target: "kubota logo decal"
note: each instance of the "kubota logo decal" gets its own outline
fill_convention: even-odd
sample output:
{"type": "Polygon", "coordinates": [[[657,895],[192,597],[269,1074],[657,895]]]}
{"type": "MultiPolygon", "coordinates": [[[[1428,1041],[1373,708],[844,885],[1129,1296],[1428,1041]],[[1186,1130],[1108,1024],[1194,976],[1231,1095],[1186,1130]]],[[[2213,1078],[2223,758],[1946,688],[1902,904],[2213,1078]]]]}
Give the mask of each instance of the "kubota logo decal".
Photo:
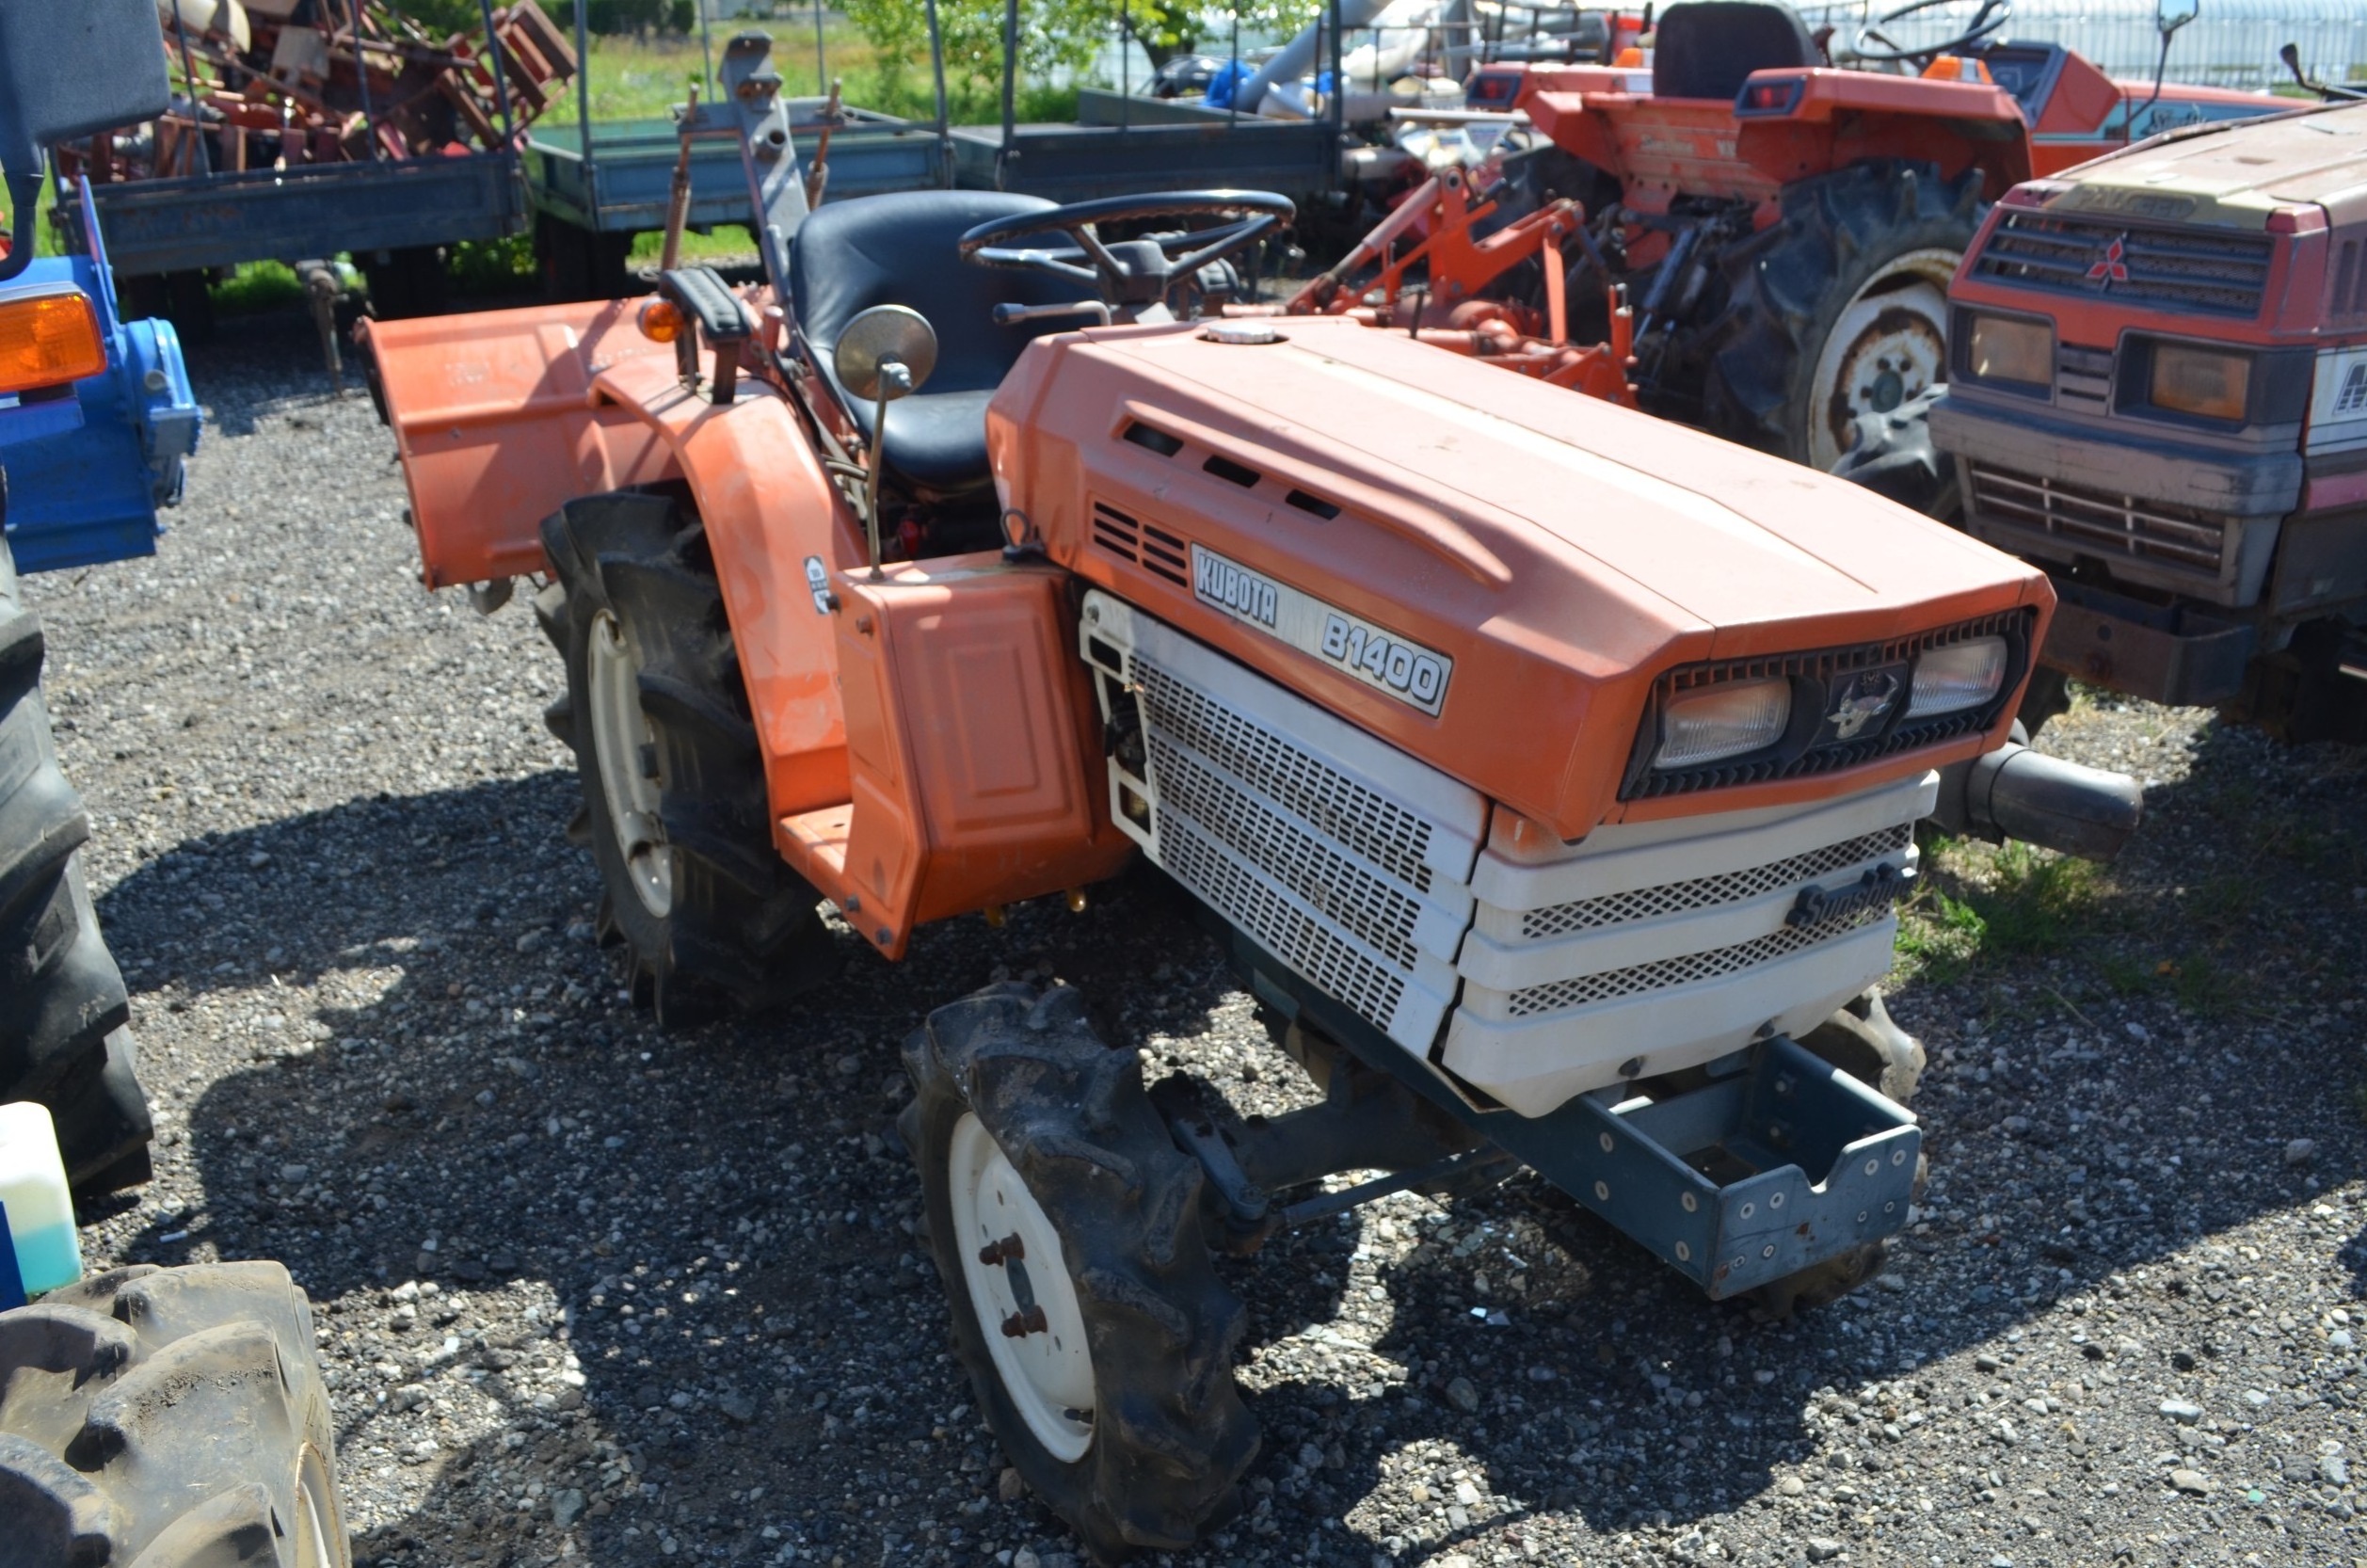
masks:
{"type": "Polygon", "coordinates": [[[2354,413],[2367,408],[2367,361],[2353,363],[2348,369],[2335,402],[2334,412],[2339,415],[2354,413]]]}
{"type": "Polygon", "coordinates": [[[1271,630],[1276,626],[1279,596],[1277,584],[1214,553],[1194,549],[1194,592],[1203,600],[1271,630]]]}
{"type": "Polygon", "coordinates": [[[1396,699],[1434,716],[1440,712],[1454,664],[1451,658],[1285,583],[1278,582],[1195,544],[1191,546],[1193,586],[1197,600],[1396,699]]]}
{"type": "Polygon", "coordinates": [[[2113,237],[2101,258],[2087,270],[2086,278],[2102,288],[2108,288],[2113,282],[2127,283],[2130,276],[2125,260],[2126,233],[2113,237]]]}

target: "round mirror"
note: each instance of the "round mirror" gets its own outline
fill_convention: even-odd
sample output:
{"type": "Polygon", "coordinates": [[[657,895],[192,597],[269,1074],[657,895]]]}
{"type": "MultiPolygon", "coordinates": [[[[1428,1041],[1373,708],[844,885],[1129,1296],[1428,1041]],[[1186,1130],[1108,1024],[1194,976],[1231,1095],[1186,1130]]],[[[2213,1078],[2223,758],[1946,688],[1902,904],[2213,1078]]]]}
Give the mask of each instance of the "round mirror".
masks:
{"type": "Polygon", "coordinates": [[[937,352],[936,338],[928,321],[920,312],[905,306],[889,304],[872,307],[856,314],[840,333],[833,353],[833,371],[841,387],[856,399],[877,400],[881,391],[881,366],[890,362],[902,363],[909,375],[909,385],[900,390],[890,389],[891,397],[918,389],[933,371],[937,352]]]}

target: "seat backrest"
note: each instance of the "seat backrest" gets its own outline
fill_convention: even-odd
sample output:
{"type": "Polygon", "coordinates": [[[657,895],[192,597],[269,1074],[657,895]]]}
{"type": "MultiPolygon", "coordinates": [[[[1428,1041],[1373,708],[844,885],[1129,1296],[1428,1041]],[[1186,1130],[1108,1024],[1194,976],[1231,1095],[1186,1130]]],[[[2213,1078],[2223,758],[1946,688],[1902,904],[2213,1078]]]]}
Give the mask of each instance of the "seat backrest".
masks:
{"type": "Polygon", "coordinates": [[[961,261],[956,245],[961,233],[984,221],[1053,207],[1039,198],[993,192],[923,191],[865,197],[824,204],[803,220],[791,249],[790,285],[796,324],[820,371],[844,401],[831,368],[832,351],[844,326],[862,311],[882,304],[904,304],[927,316],[938,339],[938,364],[921,391],[926,394],[982,391],[996,387],[1034,335],[1077,328],[1081,317],[1014,327],[996,326],[991,313],[998,303],[1040,304],[1093,296],[1092,288],[1046,274],[984,267],[961,261]]]}
{"type": "Polygon", "coordinates": [[[1653,90],[1656,98],[1734,101],[1749,75],[1760,70],[1813,67],[1824,63],[1812,35],[1789,6],[1766,0],[1686,0],[1662,11],[1655,27],[1653,90]]]}

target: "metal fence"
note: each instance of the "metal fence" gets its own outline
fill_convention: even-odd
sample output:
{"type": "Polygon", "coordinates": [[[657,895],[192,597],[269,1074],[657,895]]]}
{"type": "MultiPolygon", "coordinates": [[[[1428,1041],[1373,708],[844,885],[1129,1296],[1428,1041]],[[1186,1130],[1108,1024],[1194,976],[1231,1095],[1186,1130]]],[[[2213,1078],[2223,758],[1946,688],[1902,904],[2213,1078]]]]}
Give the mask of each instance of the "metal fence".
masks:
{"type": "MultiPolygon", "coordinates": [[[[2170,81],[2250,88],[2268,88],[2290,80],[2277,56],[2284,42],[2295,42],[2305,66],[2324,80],[2342,81],[2367,77],[2367,0],[2202,0],[2199,16],[2179,32],[2170,46],[2165,75],[2170,81]]],[[[2004,38],[2063,43],[2116,76],[2151,79],[2160,51],[2153,0],[2018,0],[2004,38]]],[[[1836,48],[1843,46],[1860,24],[1895,7],[1899,0],[1807,0],[1796,8],[1810,26],[1833,25],[1836,48]]],[[[1939,40],[1959,31],[1977,7],[1975,0],[1959,0],[1884,29],[1901,45],[1939,40]]]]}

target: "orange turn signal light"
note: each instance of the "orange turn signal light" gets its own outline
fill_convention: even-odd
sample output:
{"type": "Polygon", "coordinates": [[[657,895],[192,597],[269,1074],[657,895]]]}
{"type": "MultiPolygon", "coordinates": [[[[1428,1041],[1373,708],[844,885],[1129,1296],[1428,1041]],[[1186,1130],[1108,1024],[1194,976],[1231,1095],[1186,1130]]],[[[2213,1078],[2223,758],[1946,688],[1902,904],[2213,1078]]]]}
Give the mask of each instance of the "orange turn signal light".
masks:
{"type": "Polygon", "coordinates": [[[13,394],[69,384],[104,372],[107,367],[106,346],[92,300],[72,285],[56,285],[0,296],[0,394],[13,394]]]}
{"type": "Polygon", "coordinates": [[[644,336],[657,343],[674,343],[680,335],[685,324],[680,308],[671,301],[662,298],[651,298],[641,307],[637,318],[638,328],[644,336]]]}

